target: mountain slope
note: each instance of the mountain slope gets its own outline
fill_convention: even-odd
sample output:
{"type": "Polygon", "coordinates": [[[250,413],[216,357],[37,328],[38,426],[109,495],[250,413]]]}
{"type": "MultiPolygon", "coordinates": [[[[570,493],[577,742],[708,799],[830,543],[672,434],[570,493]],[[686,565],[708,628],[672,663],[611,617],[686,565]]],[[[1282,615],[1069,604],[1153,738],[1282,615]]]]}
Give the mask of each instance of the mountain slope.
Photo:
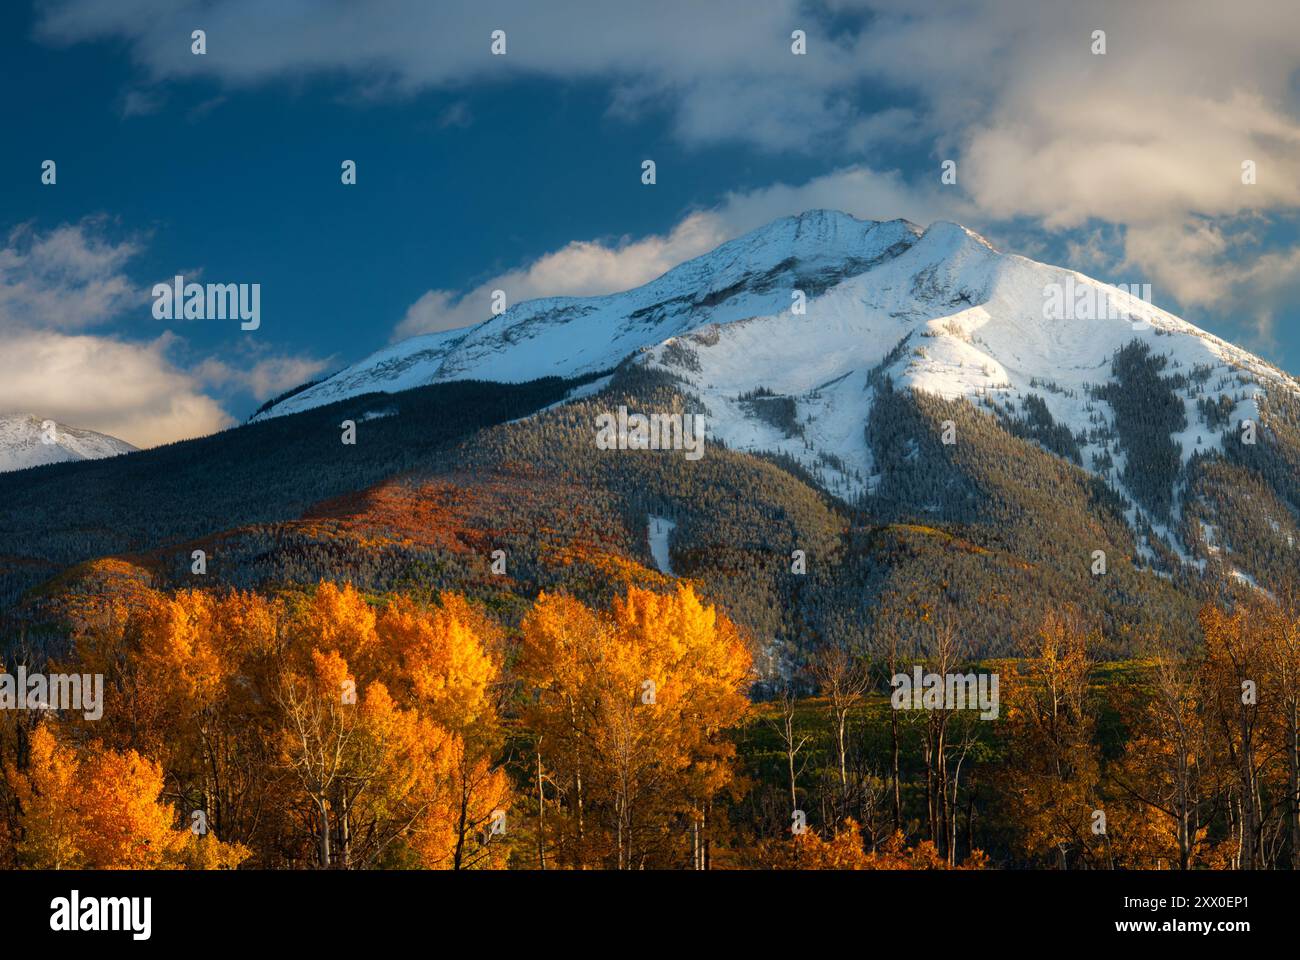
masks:
{"type": "Polygon", "coordinates": [[[520,418],[561,399],[574,384],[553,379],[515,386],[478,383],[439,384],[394,396],[370,395],[304,413],[141,451],[131,456],[76,463],[61,463],[0,475],[0,607],[67,566],[97,557],[138,553],[215,534],[242,525],[295,518],[320,501],[363,489],[425,464],[434,451],[472,436],[486,425],[520,418]],[[343,444],[340,424],[348,418],[356,423],[355,444],[343,444]]]}
{"type": "MultiPolygon", "coordinates": [[[[1193,462],[1208,456],[1254,456],[1237,449],[1245,420],[1278,434],[1290,430],[1265,410],[1293,410],[1300,384],[1268,363],[1128,293],[1071,271],[1000,252],[966,228],[940,221],[924,231],[906,221],[869,222],[831,211],[813,211],[769,224],[625,293],[593,298],[553,298],[522,303],[476,327],[405,340],[263,411],[262,420],[354,395],[469,377],[505,382],[606,371],[625,358],[673,374],[707,411],[709,436],[737,449],[789,456],[830,492],[850,502],[874,493],[881,473],[864,431],[878,388],[885,382],[950,399],[963,398],[994,413],[1010,429],[1099,475],[1127,502],[1129,524],[1159,539],[1189,563],[1203,550],[1185,536],[1182,507],[1193,462]],[[1163,411],[1162,423],[1147,423],[1153,410],[1163,411]]],[[[1161,547],[1143,544],[1149,557],[1161,547]]]]}
{"type": "Polygon", "coordinates": [[[0,472],[14,471],[47,464],[71,461],[98,459],[135,451],[136,447],[122,440],[93,431],[81,429],[29,415],[0,415],[0,472]]]}
{"type": "MultiPolygon", "coordinates": [[[[1300,384],[1263,361],[1127,293],[1072,272],[999,253],[979,237],[954,224],[937,223],[904,253],[842,282],[809,303],[805,316],[787,311],[719,325],[652,347],[649,362],[679,374],[701,397],[712,413],[711,432],[734,447],[781,450],[822,473],[830,489],[848,498],[871,490],[877,477],[871,454],[858,428],[872,402],[874,377],[888,376],[896,384],[950,399],[961,397],[1016,418],[1030,415],[1024,398],[1037,390],[1040,414],[1078,438],[1080,461],[1089,468],[1109,450],[1116,428],[1116,410],[1096,389],[1119,379],[1111,368],[1115,353],[1136,340],[1200,385],[1241,394],[1223,412],[1220,430],[1197,428],[1199,389],[1184,390],[1185,425],[1174,438],[1184,465],[1196,454],[1223,450],[1222,429],[1259,416],[1256,394],[1270,387],[1295,393],[1300,384]],[[1051,319],[1044,316],[1045,291],[1067,287],[1092,293],[1120,319],[1051,319]],[[761,387],[769,400],[788,397],[786,422],[773,424],[747,395],[761,387]]],[[[1111,452],[1116,478],[1125,472],[1125,451],[1111,452]]]]}

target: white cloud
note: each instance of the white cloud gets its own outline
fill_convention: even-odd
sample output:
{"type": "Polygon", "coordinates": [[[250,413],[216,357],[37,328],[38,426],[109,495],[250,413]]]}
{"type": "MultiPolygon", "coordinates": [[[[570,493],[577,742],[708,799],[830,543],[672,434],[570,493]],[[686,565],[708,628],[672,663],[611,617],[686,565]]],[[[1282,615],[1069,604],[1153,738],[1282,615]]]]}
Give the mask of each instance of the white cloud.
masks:
{"type": "Polygon", "coordinates": [[[593,241],[577,241],[541,257],[528,266],[505,273],[469,291],[429,290],[410,306],[394,332],[394,339],[477,324],[491,316],[493,290],[505,291],[508,304],[545,296],[582,296],[602,294],[635,287],[658,276],[681,261],[702,254],[728,238],[725,226],[713,214],[694,214],[685,218],[666,236],[652,236],[633,241],[625,239],[609,244],[593,241]]]}
{"type": "Polygon", "coordinates": [[[593,0],[501,0],[473,3],[431,3],[426,0],[387,0],[376,8],[341,0],[268,4],[260,0],[124,0],[110,5],[88,0],[51,0],[42,5],[36,35],[50,44],[123,38],[150,81],[211,76],[233,87],[304,77],[349,74],[363,95],[381,97],[524,76],[611,79],[619,93],[614,109],[671,108],[681,137],[700,143],[739,138],[776,149],[812,150],[817,143],[841,138],[840,126],[858,117],[843,90],[862,74],[854,42],[831,36],[829,24],[798,0],[710,0],[666,0],[634,5],[593,0]],[[207,55],[192,56],[187,38],[198,23],[207,33],[207,55]],[[792,56],[790,35],[796,27],[807,32],[809,55],[792,56]],[[497,28],[507,31],[507,55],[490,55],[490,33],[497,28]]]}
{"type": "Polygon", "coordinates": [[[1217,307],[1240,296],[1267,298],[1277,292],[1272,284],[1242,289],[1233,277],[1253,273],[1240,265],[1250,255],[1233,225],[1246,216],[1284,214],[1300,207],[1300,126],[1292,77],[1300,56],[1300,32],[1291,0],[1248,0],[1228,5],[1208,0],[1134,4],[1117,0],[1061,6],[1026,0],[918,7],[903,0],[874,0],[877,17],[864,39],[864,60],[920,97],[940,154],[958,158],[959,180],[981,222],[1027,219],[1050,233],[1093,229],[1096,221],[1123,227],[1123,265],[1142,270],[1183,306],[1217,307]],[[1095,56],[1091,50],[1093,29],[1105,29],[1107,53],[1095,56]],[[1256,162],[1257,184],[1242,184],[1242,161],[1256,162]]]}
{"type": "Polygon", "coordinates": [[[971,205],[958,191],[940,185],[936,166],[934,177],[919,186],[906,180],[899,171],[878,171],[859,166],[841,169],[796,185],[776,184],[753,191],[729,193],[717,212],[731,237],[754,229],[780,217],[820,208],[840,210],[862,219],[883,220],[903,218],[924,226],[941,219],[959,221],[970,220],[975,211],[971,205]]]}
{"type": "Polygon", "coordinates": [[[209,386],[244,390],[260,402],[311,380],[327,368],[330,362],[307,357],[288,355],[269,355],[258,357],[247,357],[234,363],[222,358],[209,357],[194,367],[191,372],[196,379],[209,386]]]}
{"type": "Polygon", "coordinates": [[[48,0],[41,6],[36,35],[51,43],[123,38],[150,80],[208,76],[233,86],[343,74],[371,97],[532,76],[607,80],[615,113],[668,108],[683,139],[697,144],[736,139],[775,149],[806,151],[826,142],[859,147],[878,135],[917,137],[922,126],[941,147],[962,147],[976,163],[974,187],[992,203],[1014,207],[1074,207],[1076,196],[1041,196],[1028,181],[1051,184],[1041,173],[1055,170],[1057,189],[1094,185],[1081,167],[1106,168],[1142,181],[1152,163],[1167,174],[1151,184],[1156,195],[1178,196],[1187,182],[1178,172],[1195,167],[1197,190],[1207,185],[1218,152],[1252,144],[1281,157],[1297,126],[1284,106],[1300,48],[1293,0],[1154,0],[1142,4],[1113,0],[1057,5],[1034,0],[997,0],[919,5],[912,0],[830,0],[823,9],[794,0],[665,1],[632,6],[597,0],[486,0],[476,3],[431,4],[424,0],[385,0],[379,12],[345,0],[304,0],[275,6],[258,0],[48,0]],[[199,22],[208,34],[208,54],[194,57],[185,39],[199,22]],[[506,56],[489,54],[489,34],[500,27],[509,34],[506,56]],[[807,33],[807,55],[792,56],[789,36],[796,27],[807,33]],[[1091,55],[1091,32],[1106,29],[1107,55],[1091,55]],[[1017,179],[1031,189],[1021,203],[1004,188],[1017,179]],[[1217,148],[1209,156],[1187,149],[1186,139],[1217,148]]]}
{"type": "Polygon", "coordinates": [[[36,331],[8,333],[0,359],[0,410],[32,414],[109,434],[143,447],[206,434],[235,423],[216,401],[199,390],[193,376],[175,367],[167,358],[168,336],[143,344],[127,342],[111,337],[36,331]]]}
{"type": "Polygon", "coordinates": [[[1213,311],[1241,329],[1247,344],[1261,350],[1277,346],[1275,325],[1279,315],[1300,301],[1300,247],[1262,251],[1250,222],[1201,220],[1165,225],[1155,224],[1128,228],[1125,247],[1127,264],[1143,271],[1151,278],[1157,303],[1162,299],[1162,291],[1169,291],[1188,307],[1213,311]]]}

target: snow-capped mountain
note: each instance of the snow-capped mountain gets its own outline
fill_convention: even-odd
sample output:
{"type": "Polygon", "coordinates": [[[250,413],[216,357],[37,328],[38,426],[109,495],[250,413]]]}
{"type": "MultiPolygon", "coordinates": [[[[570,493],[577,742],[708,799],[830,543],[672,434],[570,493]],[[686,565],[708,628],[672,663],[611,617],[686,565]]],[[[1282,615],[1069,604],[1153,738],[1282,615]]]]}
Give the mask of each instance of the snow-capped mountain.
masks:
{"type": "Polygon", "coordinates": [[[36,416],[16,414],[12,415],[0,415],[0,472],[14,471],[51,463],[104,458],[135,451],[136,447],[117,438],[93,431],[72,427],[36,416]]]}
{"type": "Polygon", "coordinates": [[[542,299],[522,303],[475,327],[405,340],[268,409],[261,418],[286,414],[376,390],[392,392],[436,382],[469,379],[521,382],[549,375],[572,376],[610,368],[629,357],[678,376],[709,411],[708,434],[735,449],[783,452],[801,462],[846,499],[872,490],[876,469],[863,429],[880,379],[952,399],[961,397],[1009,416],[1025,416],[1027,394],[1040,397],[1053,423],[1077,438],[1082,467],[1121,476],[1126,456],[1114,437],[1114,411],[1095,389],[1111,381],[1114,353],[1136,339],[1203,387],[1184,391],[1187,428],[1173,435],[1185,464],[1196,454],[1222,449],[1224,434],[1198,417],[1198,394],[1228,397],[1220,426],[1258,418],[1258,392],[1272,388],[1300,394],[1300,383],[1270,364],[1125,291],[1081,274],[998,251],[971,230],[941,221],[924,230],[906,221],[872,222],[821,209],[781,219],[685,263],[635,290],[603,297],[542,299]],[[783,406],[779,418],[763,408],[775,400],[783,406]]]}

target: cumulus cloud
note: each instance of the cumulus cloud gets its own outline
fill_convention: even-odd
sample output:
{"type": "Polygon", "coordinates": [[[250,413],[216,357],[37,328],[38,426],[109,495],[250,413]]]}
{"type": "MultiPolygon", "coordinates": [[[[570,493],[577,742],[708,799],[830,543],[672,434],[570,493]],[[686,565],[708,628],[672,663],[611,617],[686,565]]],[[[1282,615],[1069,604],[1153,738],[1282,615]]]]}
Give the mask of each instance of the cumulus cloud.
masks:
{"type": "MultiPolygon", "coordinates": [[[[150,79],[206,76],[236,87],[305,76],[350,75],[358,87],[378,97],[526,76],[607,80],[613,111],[670,108],[682,138],[698,143],[737,139],[776,149],[806,150],[828,138],[847,144],[878,133],[932,136],[979,157],[976,188],[992,203],[1036,208],[1045,197],[1034,192],[1019,202],[1005,189],[1010,180],[1051,182],[1038,167],[995,170],[1008,159],[1031,160],[1053,170],[1086,164],[1115,171],[1115,161],[1136,162],[1130,181],[1144,178],[1148,162],[1176,172],[1195,165],[1199,189],[1210,186],[1217,153],[1252,144],[1282,158],[1297,126],[1285,109],[1290,74],[1300,55],[1292,0],[1246,0],[1226,6],[1217,0],[1104,0],[1060,6],[1033,0],[986,0],[918,5],[912,0],[834,0],[830,3],[668,0],[636,7],[597,0],[496,0],[482,3],[430,4],[423,0],[387,0],[364,8],[346,0],[269,5],[257,0],[48,0],[41,6],[36,35],[53,44],[121,37],[150,79]],[[865,107],[864,83],[915,94],[916,104],[865,107]],[[208,34],[208,54],[198,57],[178,41],[201,23],[208,34]],[[488,35],[498,27],[508,34],[508,54],[491,56],[488,35]],[[807,55],[792,56],[789,37],[795,28],[807,33],[807,55]],[[1102,27],[1108,33],[1105,57],[1091,54],[1091,32],[1102,27]],[[1208,157],[1186,149],[1189,140],[1216,148],[1208,157]],[[1068,146],[1091,146],[1064,156],[1068,146]]],[[[1182,176],[1164,177],[1153,192],[1176,196],[1187,186],[1182,176]]],[[[1077,199],[1048,195],[1053,212],[1077,199]]],[[[1068,175],[1055,180],[1060,192],[1077,182],[1068,175]]]]}
{"type": "Polygon", "coordinates": [[[130,343],[113,337],[33,331],[7,333],[0,357],[0,410],[34,414],[76,426],[100,431],[144,447],[209,433],[235,423],[216,401],[199,390],[194,378],[167,359],[168,337],[161,337],[147,343],[130,343]]]}
{"type": "Polygon", "coordinates": [[[1141,268],[1150,276],[1155,291],[1176,291],[1181,302],[1193,308],[1202,308],[1227,317],[1242,328],[1249,345],[1263,350],[1277,346],[1275,326],[1280,312],[1300,301],[1300,247],[1275,250],[1263,249],[1251,221],[1236,220],[1221,222],[1204,219],[1184,224],[1130,226],[1126,240],[1126,264],[1141,268]]]}
{"type": "MultiPolygon", "coordinates": [[[[1187,306],[1216,306],[1243,292],[1221,270],[1246,255],[1234,223],[1248,216],[1289,212],[1300,206],[1300,128],[1292,77],[1300,52],[1294,5],[1286,0],[1251,0],[1225,5],[1207,0],[1137,4],[1110,1],[1061,7],[1027,0],[942,5],[921,10],[902,0],[872,2],[878,16],[864,37],[863,52],[880,76],[890,76],[919,96],[940,154],[958,159],[959,180],[983,222],[1028,218],[1047,231],[1091,230],[1095,221],[1122,227],[1123,253],[1117,264],[1149,274],[1177,301],[1187,306]],[[1105,30],[1106,53],[1092,53],[1094,30],[1105,30]],[[1257,183],[1242,183],[1244,161],[1255,163],[1257,183]]],[[[1285,252],[1277,265],[1288,269],[1296,256],[1285,252]]]]}
{"type": "Polygon", "coordinates": [[[234,363],[218,357],[206,358],[192,369],[192,374],[201,382],[210,386],[243,390],[259,401],[264,401],[311,380],[329,366],[329,361],[307,357],[288,355],[249,356],[247,351],[240,351],[243,355],[234,363]]]}
{"type": "Polygon", "coordinates": [[[646,237],[633,241],[626,238],[613,242],[577,241],[533,261],[530,265],[505,273],[469,291],[429,290],[410,306],[394,332],[394,339],[466,326],[480,322],[490,317],[493,291],[503,290],[509,304],[544,296],[582,296],[602,294],[635,287],[657,277],[680,262],[706,252],[727,239],[726,229],[715,214],[695,214],[688,216],[667,235],[646,237]]]}

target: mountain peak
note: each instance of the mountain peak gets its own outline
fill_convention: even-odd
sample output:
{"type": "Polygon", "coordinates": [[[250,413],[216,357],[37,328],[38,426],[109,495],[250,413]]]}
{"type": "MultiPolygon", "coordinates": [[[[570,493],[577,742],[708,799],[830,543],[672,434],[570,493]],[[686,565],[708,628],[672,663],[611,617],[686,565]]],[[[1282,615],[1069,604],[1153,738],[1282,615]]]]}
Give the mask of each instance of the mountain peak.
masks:
{"type": "Polygon", "coordinates": [[[920,239],[938,245],[942,245],[956,248],[971,242],[976,243],[996,253],[1000,252],[983,236],[956,222],[943,220],[939,220],[934,222],[921,233],[920,239]]]}
{"type": "Polygon", "coordinates": [[[697,259],[706,259],[729,248],[750,249],[771,245],[783,247],[786,254],[797,257],[814,257],[853,252],[882,231],[898,237],[909,235],[914,238],[922,234],[922,229],[909,221],[898,219],[887,221],[863,220],[838,210],[817,208],[774,220],[746,233],[697,259]]]}

